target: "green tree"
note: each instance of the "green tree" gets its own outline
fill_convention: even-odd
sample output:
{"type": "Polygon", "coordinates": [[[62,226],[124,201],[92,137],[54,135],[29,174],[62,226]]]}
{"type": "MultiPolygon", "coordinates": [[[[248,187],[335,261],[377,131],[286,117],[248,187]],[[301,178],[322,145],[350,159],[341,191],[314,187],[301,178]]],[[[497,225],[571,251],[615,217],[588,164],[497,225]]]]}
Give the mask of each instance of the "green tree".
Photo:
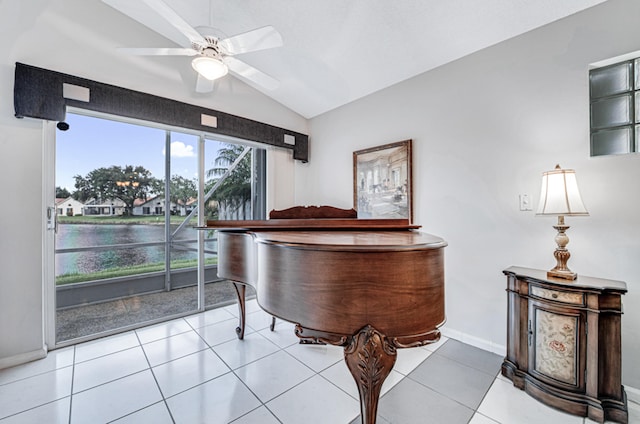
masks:
{"type": "Polygon", "coordinates": [[[79,201],[84,202],[91,198],[91,190],[89,182],[83,177],[79,175],[74,175],[75,184],[74,182],[75,191],[71,194],[73,198],[79,201]]]}
{"type": "Polygon", "coordinates": [[[124,168],[119,166],[103,167],[91,171],[84,177],[78,175],[74,176],[76,191],[72,194],[75,199],[85,202],[92,199],[99,204],[118,198],[125,203],[127,214],[131,214],[135,199],[147,199],[152,190],[155,181],[150,172],[141,166],[126,165],[124,168]]]}
{"type": "MultiPolygon", "coordinates": [[[[211,197],[218,202],[218,210],[221,215],[226,212],[239,215],[248,219],[246,207],[250,202],[252,193],[251,174],[251,156],[247,154],[233,171],[221,184],[211,197]]],[[[224,147],[220,149],[214,163],[215,167],[207,171],[207,177],[214,178],[207,186],[212,186],[227,170],[240,155],[244,149],[244,146],[231,144],[223,144],[224,147]]]]}
{"type": "MultiPolygon", "coordinates": [[[[188,179],[179,175],[173,175],[170,180],[169,186],[170,192],[169,198],[171,202],[185,207],[189,201],[197,197],[197,183],[195,179],[188,179]]],[[[159,179],[154,183],[153,192],[158,193],[164,192],[164,179],[159,179]]]]}
{"type": "Polygon", "coordinates": [[[71,193],[65,188],[64,188],[57,186],[56,189],[56,193],[55,197],[58,198],[63,198],[65,199],[71,196],[71,193]]]}

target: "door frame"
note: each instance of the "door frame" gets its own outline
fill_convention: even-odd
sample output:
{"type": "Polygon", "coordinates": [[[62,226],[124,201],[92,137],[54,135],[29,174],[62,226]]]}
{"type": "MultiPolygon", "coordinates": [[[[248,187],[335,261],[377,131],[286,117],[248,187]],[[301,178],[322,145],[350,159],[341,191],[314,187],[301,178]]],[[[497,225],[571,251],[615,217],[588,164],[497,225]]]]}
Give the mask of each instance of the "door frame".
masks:
{"type": "Polygon", "coordinates": [[[42,185],[42,205],[43,211],[42,232],[43,236],[42,259],[42,280],[43,328],[43,342],[48,352],[55,347],[56,322],[55,287],[55,236],[56,226],[55,179],[56,123],[52,121],[43,121],[43,130],[42,185]]]}

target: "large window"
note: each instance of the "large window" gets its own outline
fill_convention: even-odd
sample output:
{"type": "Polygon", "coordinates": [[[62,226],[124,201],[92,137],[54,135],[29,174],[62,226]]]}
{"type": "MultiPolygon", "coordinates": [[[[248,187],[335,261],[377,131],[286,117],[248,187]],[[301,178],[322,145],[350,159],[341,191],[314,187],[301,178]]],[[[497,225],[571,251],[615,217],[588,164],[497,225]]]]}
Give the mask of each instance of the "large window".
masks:
{"type": "Polygon", "coordinates": [[[640,151],[640,58],[635,58],[603,67],[597,68],[590,71],[590,105],[591,139],[591,156],[631,153],[640,151]]]}
{"type": "Polygon", "coordinates": [[[230,284],[217,278],[217,244],[214,232],[207,232],[202,244],[198,241],[200,230],[196,229],[200,212],[205,219],[255,219],[264,217],[263,202],[255,201],[264,197],[264,151],[233,140],[145,123],[117,120],[110,117],[67,113],[68,131],[58,131],[56,138],[56,192],[57,228],[55,237],[56,339],[58,343],[115,331],[228,303],[236,298],[230,284]],[[200,249],[204,258],[202,279],[198,272],[200,249]],[[200,195],[205,200],[202,212],[198,208],[200,195]]]}

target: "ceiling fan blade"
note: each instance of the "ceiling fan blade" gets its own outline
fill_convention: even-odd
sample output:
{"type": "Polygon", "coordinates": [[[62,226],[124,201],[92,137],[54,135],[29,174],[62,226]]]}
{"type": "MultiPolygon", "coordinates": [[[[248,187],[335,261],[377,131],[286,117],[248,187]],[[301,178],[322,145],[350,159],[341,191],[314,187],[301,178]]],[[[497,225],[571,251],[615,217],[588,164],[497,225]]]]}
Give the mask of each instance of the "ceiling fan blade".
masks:
{"type": "Polygon", "coordinates": [[[196,50],[188,48],[118,48],[117,50],[126,54],[135,55],[140,55],[142,56],[147,55],[151,56],[158,55],[185,56],[194,56],[198,54],[196,50]]]}
{"type": "Polygon", "coordinates": [[[206,40],[191,26],[162,0],[101,0],[106,4],[135,20],[143,25],[173,41],[180,45],[186,46],[194,42],[202,45],[206,45],[206,40]]]}
{"type": "Polygon", "coordinates": [[[273,26],[266,26],[254,30],[243,33],[221,40],[219,44],[230,54],[233,55],[283,46],[283,41],[279,32],[273,26]]]}
{"type": "Polygon", "coordinates": [[[224,60],[232,72],[238,76],[262,87],[269,90],[274,90],[279,86],[279,82],[274,78],[239,60],[229,56],[226,56],[224,60]]]}
{"type": "Polygon", "coordinates": [[[198,93],[208,93],[213,91],[215,83],[215,80],[210,80],[206,78],[199,74],[197,74],[196,89],[194,90],[198,93]]]}

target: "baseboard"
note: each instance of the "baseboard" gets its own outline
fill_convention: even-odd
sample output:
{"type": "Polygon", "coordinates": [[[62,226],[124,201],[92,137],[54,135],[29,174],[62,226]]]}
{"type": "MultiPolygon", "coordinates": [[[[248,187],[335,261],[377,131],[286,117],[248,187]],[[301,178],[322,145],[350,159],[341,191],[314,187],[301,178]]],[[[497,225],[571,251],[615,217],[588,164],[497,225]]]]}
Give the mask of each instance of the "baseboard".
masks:
{"type": "Polygon", "coordinates": [[[497,344],[493,342],[456,330],[448,328],[444,327],[440,328],[442,334],[445,336],[473,346],[502,356],[506,356],[506,346],[497,344]]]}
{"type": "Polygon", "coordinates": [[[34,351],[23,353],[9,357],[3,358],[0,359],[0,370],[6,368],[22,364],[46,357],[47,355],[47,349],[44,345],[39,349],[34,351]]]}
{"type": "Polygon", "coordinates": [[[633,402],[639,405],[640,405],[640,389],[632,387],[625,385],[624,387],[627,395],[627,399],[629,402],[633,402]]]}

